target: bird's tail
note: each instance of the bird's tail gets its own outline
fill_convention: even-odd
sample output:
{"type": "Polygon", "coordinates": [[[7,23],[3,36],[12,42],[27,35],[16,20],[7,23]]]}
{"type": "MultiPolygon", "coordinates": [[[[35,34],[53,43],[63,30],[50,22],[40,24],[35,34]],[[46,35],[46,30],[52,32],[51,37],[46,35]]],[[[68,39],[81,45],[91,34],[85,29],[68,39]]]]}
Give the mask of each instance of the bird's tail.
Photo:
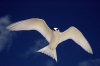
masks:
{"type": "Polygon", "coordinates": [[[57,60],[56,49],[50,49],[49,46],[47,46],[37,51],[38,52],[44,53],[45,54],[51,57],[56,60],[57,63],[57,60]]]}

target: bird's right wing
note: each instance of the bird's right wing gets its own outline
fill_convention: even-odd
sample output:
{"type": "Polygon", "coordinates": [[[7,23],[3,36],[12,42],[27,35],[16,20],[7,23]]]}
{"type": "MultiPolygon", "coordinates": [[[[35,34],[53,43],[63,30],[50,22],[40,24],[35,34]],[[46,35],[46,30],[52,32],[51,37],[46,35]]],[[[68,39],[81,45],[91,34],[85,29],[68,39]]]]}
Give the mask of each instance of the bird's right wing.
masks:
{"type": "Polygon", "coordinates": [[[79,45],[86,51],[89,53],[93,54],[92,50],[89,44],[89,43],[83,35],[78,29],[74,27],[70,27],[70,28],[63,32],[61,32],[60,42],[58,43],[60,43],[68,39],[72,39],[74,41],[79,45]]]}
{"type": "Polygon", "coordinates": [[[30,18],[32,19],[23,20],[12,24],[7,27],[7,29],[14,31],[27,30],[36,30],[40,32],[47,40],[49,42],[50,42],[52,34],[52,31],[51,30],[47,25],[44,20],[36,18],[30,18]]]}

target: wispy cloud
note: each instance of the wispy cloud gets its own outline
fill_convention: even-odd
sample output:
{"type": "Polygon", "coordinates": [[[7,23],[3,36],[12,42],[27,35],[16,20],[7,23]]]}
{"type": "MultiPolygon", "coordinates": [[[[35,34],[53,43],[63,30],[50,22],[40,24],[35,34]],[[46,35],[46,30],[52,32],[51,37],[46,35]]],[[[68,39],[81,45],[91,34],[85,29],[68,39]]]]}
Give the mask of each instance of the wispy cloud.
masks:
{"type": "Polygon", "coordinates": [[[54,62],[52,60],[48,60],[47,62],[46,60],[46,65],[44,66],[55,66],[54,62]]]}
{"type": "Polygon", "coordinates": [[[43,39],[39,39],[34,42],[37,43],[33,46],[36,47],[34,49],[35,51],[39,50],[43,48],[47,45],[48,45],[48,44],[47,40],[43,39]]]}
{"type": "Polygon", "coordinates": [[[78,66],[100,66],[100,59],[93,59],[95,60],[90,60],[79,63],[78,66]]]}
{"type": "MultiPolygon", "coordinates": [[[[36,40],[35,44],[36,43],[32,49],[36,52],[36,51],[41,49],[48,45],[48,44],[47,40],[43,39],[40,39],[36,40]]],[[[54,66],[55,65],[53,60],[51,59],[47,59],[49,60],[44,61],[44,66],[54,66]]],[[[37,57],[39,56],[38,54],[37,57]]],[[[41,53],[40,52],[40,54],[41,54],[41,53]]],[[[46,55],[45,54],[45,56],[46,56],[46,55]]]]}
{"type": "Polygon", "coordinates": [[[10,41],[11,34],[10,33],[7,29],[6,31],[6,27],[10,22],[10,18],[9,17],[11,16],[3,16],[5,17],[1,17],[0,20],[0,52],[4,50],[4,49],[8,49],[12,46],[11,45],[8,41],[10,41]]]}
{"type": "Polygon", "coordinates": [[[41,49],[47,45],[48,44],[46,40],[44,39],[40,39],[42,38],[36,40],[34,41],[33,39],[33,43],[32,41],[33,45],[29,47],[29,49],[21,54],[21,57],[23,57],[27,59],[29,56],[34,54],[34,56],[37,56],[35,58],[39,57],[38,56],[38,54],[35,54],[38,52],[35,52],[41,49]]]}

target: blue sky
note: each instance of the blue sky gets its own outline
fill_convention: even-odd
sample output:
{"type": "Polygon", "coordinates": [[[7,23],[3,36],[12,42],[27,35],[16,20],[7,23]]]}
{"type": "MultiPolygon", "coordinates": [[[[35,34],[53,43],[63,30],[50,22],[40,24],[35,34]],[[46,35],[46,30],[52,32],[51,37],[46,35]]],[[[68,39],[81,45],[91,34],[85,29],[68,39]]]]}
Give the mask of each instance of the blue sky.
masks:
{"type": "Polygon", "coordinates": [[[68,1],[60,0],[62,1],[54,0],[56,1],[38,0],[19,0],[21,1],[15,0],[0,0],[0,66],[90,66],[87,64],[92,64],[94,66],[100,66],[100,38],[99,40],[100,34],[100,2],[95,0],[93,1],[87,1],[83,0],[79,1],[73,1],[75,0],[68,1]],[[58,60],[57,64],[53,59],[48,56],[41,53],[37,53],[36,51],[48,45],[48,43],[42,35],[36,31],[26,31],[12,32],[8,32],[10,31],[6,30],[6,26],[17,21],[28,19],[30,18],[39,18],[44,19],[50,28],[58,27],[57,28],[62,32],[67,29],[71,26],[74,26],[80,30],[87,39],[89,42],[93,50],[94,53],[95,54],[91,55],[86,52],[79,46],[74,42],[72,40],[68,40],[62,43],[57,47],[57,52],[58,60]]]}

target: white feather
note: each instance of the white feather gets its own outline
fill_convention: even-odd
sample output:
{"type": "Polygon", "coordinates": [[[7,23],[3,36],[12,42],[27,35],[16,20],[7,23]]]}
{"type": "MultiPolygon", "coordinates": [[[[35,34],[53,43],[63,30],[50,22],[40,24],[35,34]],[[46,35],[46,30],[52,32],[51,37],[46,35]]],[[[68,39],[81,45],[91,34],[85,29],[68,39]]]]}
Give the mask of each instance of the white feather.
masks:
{"type": "Polygon", "coordinates": [[[73,27],[71,27],[65,31],[61,33],[61,35],[59,43],[60,43],[68,39],[72,39],[74,41],[86,51],[91,54],[93,54],[92,48],[91,48],[89,43],[80,31],[76,28],[72,26],[73,27]]]}
{"type": "Polygon", "coordinates": [[[57,57],[56,52],[56,48],[52,50],[52,49],[49,48],[49,46],[47,46],[37,51],[38,52],[44,53],[45,54],[51,57],[56,60],[57,63],[57,57]]]}
{"type": "MultiPolygon", "coordinates": [[[[56,48],[58,44],[68,39],[72,39],[74,41],[79,45],[86,51],[89,53],[93,54],[93,52],[89,44],[89,43],[83,35],[78,29],[74,27],[70,27],[70,28],[63,32],[59,32],[59,30],[57,31],[52,31],[47,25],[44,20],[36,18],[31,18],[33,19],[29,19],[17,22],[12,24],[7,27],[7,29],[14,31],[27,30],[36,30],[40,32],[47,40],[49,43],[49,45],[37,51],[37,52],[41,52],[51,57],[56,60],[57,63],[57,59],[56,48]]],[[[54,28],[54,30],[57,30],[59,28],[54,28]]]]}
{"type": "Polygon", "coordinates": [[[23,20],[12,24],[7,27],[7,29],[14,31],[27,30],[36,30],[40,32],[48,41],[49,43],[51,39],[52,34],[51,31],[51,30],[47,25],[44,20],[36,18],[30,18],[32,19],[23,20]]]}

